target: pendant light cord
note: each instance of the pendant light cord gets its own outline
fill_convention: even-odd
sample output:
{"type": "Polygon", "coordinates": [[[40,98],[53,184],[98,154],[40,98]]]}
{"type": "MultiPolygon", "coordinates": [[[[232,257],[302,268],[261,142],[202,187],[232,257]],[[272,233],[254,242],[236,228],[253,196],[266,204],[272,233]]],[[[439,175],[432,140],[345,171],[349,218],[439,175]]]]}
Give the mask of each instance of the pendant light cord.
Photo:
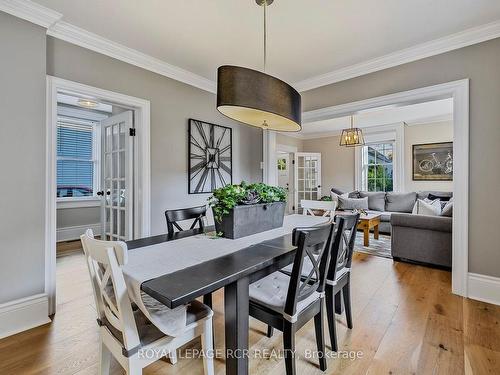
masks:
{"type": "Polygon", "coordinates": [[[263,5],[264,11],[264,24],[263,22],[264,30],[264,68],[264,72],[266,72],[267,58],[267,24],[266,20],[267,16],[266,11],[267,5],[267,1],[264,1],[264,7],[263,5]]]}

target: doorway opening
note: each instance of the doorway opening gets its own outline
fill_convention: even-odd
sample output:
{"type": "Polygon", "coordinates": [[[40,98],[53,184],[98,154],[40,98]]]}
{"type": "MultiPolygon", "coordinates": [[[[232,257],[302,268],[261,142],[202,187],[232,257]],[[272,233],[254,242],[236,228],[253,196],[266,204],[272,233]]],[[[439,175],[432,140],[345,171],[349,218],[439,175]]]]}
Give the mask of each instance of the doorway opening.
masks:
{"type": "Polygon", "coordinates": [[[57,188],[57,209],[56,214],[57,236],[56,256],[63,256],[69,252],[82,250],[79,238],[88,228],[92,229],[95,236],[108,240],[130,240],[133,236],[133,148],[132,135],[135,131],[132,110],[123,107],[94,100],[78,94],[59,91],[57,95],[57,144],[55,145],[57,154],[56,180],[57,188]]]}
{"type": "MultiPolygon", "coordinates": [[[[149,101],[144,100],[53,77],[47,77],[47,140],[46,253],[46,274],[45,287],[49,302],[49,316],[56,312],[56,257],[82,251],[79,237],[88,229],[92,229],[95,236],[103,239],[124,241],[149,235],[150,221],[149,101]]],[[[66,297],[61,293],[62,303],[66,297]]],[[[64,291],[64,287],[57,290],[64,291]]]]}
{"type": "MultiPolygon", "coordinates": [[[[453,142],[450,153],[453,157],[453,169],[452,173],[453,187],[453,204],[451,250],[452,256],[451,262],[452,268],[452,293],[468,297],[468,243],[469,165],[469,79],[460,80],[387,95],[310,111],[303,114],[303,123],[306,125],[310,123],[321,123],[322,121],[354,115],[377,108],[392,108],[427,102],[450,99],[452,104],[453,134],[453,142]]],[[[272,154],[268,152],[264,152],[264,182],[272,184],[275,180],[274,169],[268,168],[272,154]]],[[[393,191],[407,191],[404,175],[393,174],[391,178],[393,191]]],[[[263,134],[264,150],[273,150],[276,137],[269,132],[263,134]]],[[[363,173],[356,173],[355,188],[364,189],[363,173]]],[[[383,142],[382,155],[386,150],[386,139],[380,139],[374,134],[370,142],[383,142]]],[[[439,164],[431,155],[425,158],[427,165],[439,164]]],[[[393,126],[391,131],[396,139],[401,133],[398,128],[393,126]]],[[[402,157],[403,153],[395,150],[395,158],[402,157]]],[[[369,173],[365,177],[367,187],[370,182],[369,173]]],[[[363,163],[357,161],[356,166],[363,167],[363,163]]],[[[363,160],[361,153],[357,153],[359,159],[363,160]]],[[[386,178],[381,185],[386,186],[386,178]]],[[[400,160],[399,165],[403,164],[405,160],[400,160]]],[[[443,157],[447,160],[447,151],[443,157]]],[[[320,151],[316,148],[309,151],[320,151]]],[[[366,166],[369,170],[370,166],[368,162],[366,166]]],[[[324,180],[327,171],[323,175],[324,180]]],[[[405,125],[401,124],[399,128],[405,125]]]]}

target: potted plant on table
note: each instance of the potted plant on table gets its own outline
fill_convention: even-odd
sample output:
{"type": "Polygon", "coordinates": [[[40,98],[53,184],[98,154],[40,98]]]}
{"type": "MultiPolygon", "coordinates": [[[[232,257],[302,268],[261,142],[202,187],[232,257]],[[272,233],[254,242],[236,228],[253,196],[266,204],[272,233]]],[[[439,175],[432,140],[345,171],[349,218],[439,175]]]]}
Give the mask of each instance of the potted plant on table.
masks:
{"type": "Polygon", "coordinates": [[[280,187],[272,186],[262,183],[248,184],[244,182],[240,184],[231,184],[221,188],[214,190],[213,194],[209,199],[209,204],[213,211],[214,215],[216,231],[227,238],[235,239],[257,233],[280,227],[283,225],[283,221],[287,195],[286,190],[280,187]]]}

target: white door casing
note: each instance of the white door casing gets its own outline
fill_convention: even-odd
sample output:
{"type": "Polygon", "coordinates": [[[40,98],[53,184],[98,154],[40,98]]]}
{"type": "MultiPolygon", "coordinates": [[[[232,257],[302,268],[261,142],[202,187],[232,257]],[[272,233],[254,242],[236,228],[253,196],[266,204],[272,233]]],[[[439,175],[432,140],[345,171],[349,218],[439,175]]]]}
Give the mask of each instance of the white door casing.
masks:
{"type": "Polygon", "coordinates": [[[136,151],[133,156],[134,162],[134,207],[133,211],[134,221],[134,237],[146,237],[150,235],[151,216],[150,212],[151,208],[150,187],[151,182],[150,163],[150,102],[146,100],[51,76],[47,76],[46,105],[47,103],[46,120],[46,183],[45,220],[45,292],[49,300],[49,307],[48,316],[56,313],[56,192],[57,188],[56,175],[57,113],[57,92],[76,93],[109,103],[114,103],[134,111],[134,124],[137,135],[133,138],[136,151]]]}

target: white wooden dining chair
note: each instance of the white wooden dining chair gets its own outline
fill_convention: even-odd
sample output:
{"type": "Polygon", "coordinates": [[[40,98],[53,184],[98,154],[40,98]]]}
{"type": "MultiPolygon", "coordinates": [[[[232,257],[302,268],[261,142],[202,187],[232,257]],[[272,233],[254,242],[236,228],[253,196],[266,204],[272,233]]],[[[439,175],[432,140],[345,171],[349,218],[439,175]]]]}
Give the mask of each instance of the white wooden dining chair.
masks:
{"type": "Polygon", "coordinates": [[[87,262],[94,293],[97,313],[97,320],[100,327],[100,351],[99,374],[109,374],[111,354],[112,354],[129,375],[142,375],[142,369],[160,358],[159,353],[168,355],[173,365],[176,361],[176,349],[197,337],[201,337],[205,375],[214,375],[214,368],[212,355],[213,351],[212,324],[213,311],[200,302],[194,301],[187,306],[186,328],[176,337],[166,335],[153,325],[137,306],[133,306],[129,297],[122,269],[127,262],[127,245],[120,241],[103,241],[94,239],[92,230],[88,229],[81,239],[87,262]]]}
{"type": "Polygon", "coordinates": [[[337,206],[337,202],[331,201],[304,200],[301,200],[300,203],[301,207],[303,210],[303,215],[309,215],[316,216],[313,210],[321,210],[325,212],[321,215],[324,217],[329,216],[333,220],[337,206]]]}

